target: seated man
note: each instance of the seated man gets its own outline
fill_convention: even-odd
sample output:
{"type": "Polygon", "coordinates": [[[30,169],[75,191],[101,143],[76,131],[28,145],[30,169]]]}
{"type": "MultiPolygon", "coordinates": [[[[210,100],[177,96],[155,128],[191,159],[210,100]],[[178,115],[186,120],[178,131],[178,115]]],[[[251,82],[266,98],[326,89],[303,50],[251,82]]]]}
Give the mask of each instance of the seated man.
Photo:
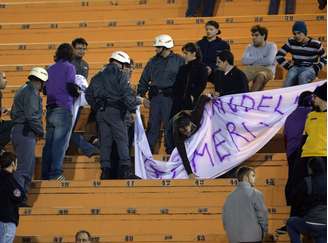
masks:
{"type": "Polygon", "coordinates": [[[2,90],[4,90],[7,84],[7,82],[5,73],[1,72],[0,73],[0,154],[4,152],[4,147],[10,142],[10,138],[11,130],[13,126],[13,122],[9,120],[10,121],[6,121],[2,120],[2,115],[6,115],[8,112],[8,110],[3,107],[2,106],[2,90]]]}
{"type": "Polygon", "coordinates": [[[326,63],[326,56],[325,51],[321,42],[312,38],[307,35],[307,27],[304,21],[296,21],[294,24],[292,29],[294,36],[288,39],[288,42],[277,52],[276,59],[279,64],[288,71],[287,77],[284,81],[284,87],[289,87],[289,86],[305,84],[312,82],[326,63]],[[288,52],[293,56],[291,61],[286,60],[285,57],[288,52]]]}
{"type": "Polygon", "coordinates": [[[217,62],[218,70],[214,74],[213,82],[215,87],[215,91],[217,96],[221,96],[241,93],[245,93],[249,91],[248,85],[248,81],[246,75],[239,69],[234,65],[234,57],[232,53],[228,50],[224,50],[217,53],[217,62]]]}
{"type": "Polygon", "coordinates": [[[194,134],[196,133],[200,126],[202,116],[206,103],[210,101],[209,96],[201,95],[195,107],[192,111],[188,110],[184,110],[175,115],[169,122],[167,129],[165,133],[167,145],[166,143],[166,151],[169,155],[173,150],[176,146],[179,153],[186,171],[190,178],[196,178],[191,168],[184,143],[186,139],[190,138],[194,134]]]}
{"type": "Polygon", "coordinates": [[[246,49],[243,55],[242,59],[242,63],[247,66],[243,67],[242,71],[245,73],[249,82],[254,82],[250,90],[253,91],[260,91],[264,89],[264,87],[268,81],[273,79],[275,72],[276,67],[275,60],[277,49],[275,44],[267,41],[268,33],[268,29],[259,25],[256,25],[251,28],[252,43],[246,49]]]}
{"type": "Polygon", "coordinates": [[[304,178],[295,188],[293,195],[292,195],[295,200],[299,202],[304,211],[303,216],[298,216],[290,217],[287,222],[287,229],[291,242],[296,243],[301,243],[301,234],[313,237],[315,243],[320,243],[327,242],[327,175],[325,171],[326,162],[319,157],[317,157],[308,162],[308,169],[310,173],[310,176],[304,178]]]}

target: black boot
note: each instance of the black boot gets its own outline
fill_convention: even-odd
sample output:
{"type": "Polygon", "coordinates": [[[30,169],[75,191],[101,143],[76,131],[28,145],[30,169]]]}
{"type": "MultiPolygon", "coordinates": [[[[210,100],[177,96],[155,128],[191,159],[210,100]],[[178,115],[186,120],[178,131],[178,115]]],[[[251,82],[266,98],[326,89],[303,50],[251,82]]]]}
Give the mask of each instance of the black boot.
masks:
{"type": "Polygon", "coordinates": [[[119,167],[119,173],[118,171],[119,177],[119,179],[136,179],[139,178],[134,175],[134,172],[131,166],[127,165],[123,165],[119,167]]]}
{"type": "Polygon", "coordinates": [[[110,172],[111,172],[110,168],[103,168],[100,170],[102,170],[100,178],[102,180],[109,180],[110,178],[110,172]]]}

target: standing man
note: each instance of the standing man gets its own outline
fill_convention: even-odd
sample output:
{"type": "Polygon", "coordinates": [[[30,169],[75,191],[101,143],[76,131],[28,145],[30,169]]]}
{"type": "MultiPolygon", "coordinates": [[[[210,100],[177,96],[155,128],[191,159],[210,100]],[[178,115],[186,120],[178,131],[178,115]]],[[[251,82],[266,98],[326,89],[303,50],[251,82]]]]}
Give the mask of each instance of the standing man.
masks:
{"type": "Polygon", "coordinates": [[[205,36],[200,40],[197,43],[201,50],[202,56],[202,60],[207,66],[209,78],[210,81],[211,79],[212,81],[214,72],[217,70],[216,61],[216,56],[218,52],[225,50],[230,50],[230,45],[224,40],[217,36],[221,34],[221,30],[219,28],[219,23],[213,20],[209,20],[205,25],[206,36],[205,36]]]}
{"type": "MultiPolygon", "coordinates": [[[[89,65],[88,64],[83,58],[86,52],[88,44],[86,40],[83,38],[77,38],[72,41],[73,53],[73,58],[71,62],[75,67],[77,76],[78,75],[82,75],[87,81],[89,69],[89,65]]],[[[86,140],[82,135],[76,132],[74,132],[75,128],[80,116],[81,107],[78,111],[75,121],[73,125],[72,133],[70,139],[70,140],[78,149],[84,155],[91,157],[94,155],[100,154],[97,148],[86,140]]]]}
{"type": "Polygon", "coordinates": [[[177,54],[173,53],[172,49],[174,45],[173,40],[170,36],[163,34],[165,35],[160,35],[155,38],[154,44],[156,55],[150,59],[143,71],[141,78],[140,78],[137,90],[137,94],[144,97],[147,92],[150,100],[150,112],[148,126],[148,131],[147,135],[149,144],[152,151],[154,150],[154,147],[158,140],[160,133],[161,123],[163,123],[165,130],[170,117],[173,101],[173,86],[176,81],[176,77],[179,69],[185,62],[183,57],[177,54]]]}
{"type": "Polygon", "coordinates": [[[16,180],[13,174],[16,170],[17,166],[17,161],[15,155],[9,152],[4,152],[0,157],[0,215],[0,243],[10,243],[14,242],[16,232],[16,228],[19,222],[19,206],[25,199],[25,194],[23,190],[16,180]]]}
{"type": "Polygon", "coordinates": [[[222,217],[223,219],[223,225],[228,237],[230,243],[235,243],[250,242],[254,243],[258,242],[262,242],[263,238],[268,230],[268,211],[264,203],[263,195],[259,190],[255,189],[255,180],[256,178],[254,169],[247,167],[242,167],[238,169],[237,174],[238,184],[235,190],[229,194],[224,204],[222,217]]]}
{"type": "Polygon", "coordinates": [[[17,170],[15,174],[15,178],[24,190],[27,194],[33,176],[35,164],[35,147],[37,139],[44,137],[44,132],[42,124],[42,99],[39,93],[42,91],[44,82],[48,81],[48,73],[44,68],[38,67],[34,67],[29,74],[27,83],[18,90],[15,96],[11,111],[11,117],[14,124],[12,131],[12,142],[18,161],[17,170]]]}
{"type": "Polygon", "coordinates": [[[279,64],[288,71],[287,77],[284,81],[284,87],[289,87],[289,86],[305,84],[312,82],[316,77],[321,69],[327,64],[326,55],[325,51],[321,42],[312,38],[307,35],[307,27],[304,21],[296,21],[293,26],[292,30],[294,35],[293,37],[289,38],[288,42],[279,50],[276,56],[276,59],[279,64]],[[285,57],[288,52],[293,56],[291,61],[286,60],[285,57]]]}
{"type": "Polygon", "coordinates": [[[75,84],[75,77],[76,73],[75,68],[71,63],[73,55],[73,49],[69,43],[63,43],[57,48],[55,56],[55,63],[48,68],[49,80],[46,82],[45,89],[47,95],[46,134],[46,139],[42,155],[42,177],[45,181],[51,179],[61,181],[65,180],[62,169],[64,157],[68,146],[70,134],[72,127],[72,112],[74,97],[78,97],[79,93],[76,85],[75,84]]]}
{"type": "Polygon", "coordinates": [[[88,63],[83,59],[84,56],[86,52],[88,44],[86,40],[83,38],[77,38],[72,41],[73,53],[73,58],[71,62],[75,67],[77,76],[78,75],[81,75],[88,79],[89,67],[88,63]]]}
{"type": "Polygon", "coordinates": [[[232,52],[225,50],[217,53],[217,62],[218,70],[214,74],[214,78],[213,82],[215,86],[215,92],[220,96],[233,94],[244,93],[249,91],[248,86],[248,81],[246,75],[239,69],[234,65],[234,58],[232,52]]]}
{"type": "Polygon", "coordinates": [[[250,91],[259,91],[263,90],[265,86],[268,81],[274,78],[276,68],[275,59],[277,51],[277,48],[275,44],[267,41],[268,33],[268,29],[260,25],[256,25],[251,28],[252,43],[246,49],[243,55],[242,59],[242,63],[247,66],[243,67],[242,71],[246,74],[248,81],[253,83],[250,91]]]}
{"type": "Polygon", "coordinates": [[[0,154],[4,152],[5,152],[4,147],[10,142],[10,138],[11,130],[13,126],[13,122],[12,121],[8,121],[2,120],[2,115],[4,115],[8,113],[8,111],[6,108],[2,107],[2,95],[3,97],[2,90],[6,89],[7,81],[5,73],[1,72],[0,73],[0,154]]]}
{"type": "Polygon", "coordinates": [[[130,65],[130,57],[124,52],[118,51],[112,53],[108,64],[92,78],[90,86],[86,89],[86,99],[96,114],[96,120],[98,127],[100,142],[100,159],[102,172],[101,175],[101,179],[110,179],[112,167],[112,162],[110,159],[113,141],[115,140],[120,161],[119,170],[119,177],[127,179],[133,177],[132,165],[130,160],[128,138],[127,129],[124,120],[127,111],[134,113],[137,106],[141,103],[143,99],[137,99],[137,97],[132,94],[132,90],[129,84],[129,77],[126,71],[124,71],[125,67],[130,65]]]}

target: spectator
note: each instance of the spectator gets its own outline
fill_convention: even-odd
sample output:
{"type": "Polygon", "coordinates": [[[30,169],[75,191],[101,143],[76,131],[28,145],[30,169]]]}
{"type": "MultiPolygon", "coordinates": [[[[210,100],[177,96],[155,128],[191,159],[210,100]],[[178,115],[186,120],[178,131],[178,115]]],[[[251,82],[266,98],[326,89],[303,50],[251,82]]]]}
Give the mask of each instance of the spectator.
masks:
{"type": "MultiPolygon", "coordinates": [[[[286,202],[288,206],[291,206],[290,217],[297,216],[301,214],[301,210],[297,206],[292,203],[293,201],[291,195],[292,191],[295,186],[293,182],[294,169],[301,156],[302,138],[303,133],[306,120],[308,114],[312,109],[311,99],[312,101],[312,92],[308,91],[304,91],[299,97],[298,103],[298,107],[290,114],[286,120],[284,128],[284,135],[286,148],[286,152],[288,164],[288,176],[287,183],[285,188],[285,192],[286,202]]],[[[275,231],[279,234],[283,234],[287,233],[287,229],[285,225],[275,231]]]]}
{"type": "Polygon", "coordinates": [[[192,43],[187,43],[182,47],[182,51],[187,64],[181,66],[177,75],[175,84],[173,86],[173,105],[171,114],[173,116],[182,110],[192,110],[196,101],[204,90],[206,86],[208,75],[206,65],[201,62],[201,53],[200,49],[196,44],[192,43]]]}
{"type": "Polygon", "coordinates": [[[227,233],[228,237],[230,243],[251,242],[262,242],[263,236],[267,237],[268,225],[268,211],[264,203],[263,195],[259,190],[255,189],[255,181],[256,177],[254,169],[247,167],[240,167],[237,172],[238,184],[236,189],[231,193],[228,196],[224,203],[222,219],[224,228],[227,233]]]}
{"type": "MultiPolygon", "coordinates": [[[[269,15],[277,15],[279,11],[280,1],[281,0],[270,0],[269,9],[269,15]]],[[[285,7],[285,14],[294,14],[295,12],[296,4],[296,0],[286,0],[285,7]]]]}
{"type": "Polygon", "coordinates": [[[68,146],[70,133],[72,126],[72,110],[74,97],[78,97],[79,93],[75,84],[75,77],[76,73],[74,65],[70,63],[73,56],[73,49],[69,43],[63,43],[57,49],[55,57],[55,64],[51,65],[48,69],[49,78],[45,85],[45,89],[47,96],[46,133],[45,144],[43,148],[42,159],[42,179],[56,179],[60,181],[65,180],[65,178],[62,174],[62,167],[64,156],[68,146]]]}
{"type": "Polygon", "coordinates": [[[310,175],[306,177],[296,186],[295,191],[292,196],[304,207],[304,216],[298,216],[290,217],[287,222],[287,228],[290,239],[292,243],[301,243],[300,234],[308,235],[313,238],[315,243],[327,243],[327,175],[325,170],[326,166],[324,161],[319,158],[313,158],[308,164],[310,175]]]}
{"type": "Polygon", "coordinates": [[[277,52],[277,48],[275,44],[267,41],[268,33],[268,29],[260,25],[256,25],[251,28],[252,43],[246,49],[243,55],[242,59],[242,63],[247,66],[242,69],[246,75],[249,82],[253,82],[251,89],[251,91],[259,91],[263,90],[265,86],[268,81],[273,79],[274,77],[276,66],[275,61],[275,57],[277,52]]]}
{"type": "Polygon", "coordinates": [[[10,136],[11,130],[13,126],[13,122],[12,121],[8,121],[2,120],[2,115],[6,115],[8,114],[8,110],[6,108],[2,107],[2,95],[3,97],[2,90],[6,89],[7,81],[5,73],[1,72],[0,73],[0,155],[5,151],[4,147],[10,142],[10,136]]]}
{"type": "Polygon", "coordinates": [[[179,55],[174,53],[172,49],[174,46],[173,39],[168,35],[160,35],[155,38],[154,44],[156,55],[149,60],[140,78],[137,90],[137,94],[143,97],[148,91],[148,96],[150,100],[150,111],[147,136],[150,148],[154,153],[154,148],[158,140],[160,133],[161,123],[163,123],[165,131],[170,118],[173,101],[172,94],[173,96],[173,86],[176,81],[176,77],[179,69],[184,63],[184,59],[179,55]]]}
{"type": "MultiPolygon", "coordinates": [[[[86,80],[88,77],[89,66],[88,64],[83,58],[87,49],[88,44],[86,40],[82,38],[77,38],[72,41],[73,53],[73,58],[71,62],[75,67],[77,76],[78,75],[82,75],[86,80]]],[[[100,154],[99,153],[96,147],[87,141],[84,137],[84,136],[77,132],[74,132],[75,128],[80,116],[80,114],[82,107],[78,110],[78,111],[72,131],[73,131],[70,138],[71,143],[73,143],[82,154],[91,157],[95,155],[100,154]]]]}
{"type": "Polygon", "coordinates": [[[279,50],[276,56],[277,62],[284,68],[288,70],[287,76],[284,82],[284,87],[287,87],[300,84],[305,84],[313,81],[326,63],[326,54],[321,42],[312,38],[307,36],[307,28],[305,22],[301,21],[296,21],[293,26],[292,30],[293,30],[294,37],[289,38],[288,42],[279,50]],[[292,55],[292,61],[288,61],[284,58],[288,52],[292,55]]]}
{"type": "Polygon", "coordinates": [[[326,7],[327,3],[327,0],[318,0],[319,8],[321,10],[322,10],[326,7]]]}
{"type": "Polygon", "coordinates": [[[130,159],[127,129],[124,120],[127,111],[134,113],[138,104],[143,102],[142,98],[138,99],[136,96],[132,95],[132,91],[129,82],[129,78],[126,72],[123,71],[126,66],[130,64],[130,57],[124,52],[118,51],[113,53],[110,59],[110,63],[101,71],[96,74],[92,79],[90,86],[86,89],[86,98],[89,104],[96,113],[96,118],[100,141],[100,159],[102,171],[101,175],[101,179],[110,179],[112,164],[110,160],[113,140],[116,142],[118,152],[120,161],[119,172],[119,177],[127,179],[134,176],[130,159]]]}
{"type": "Polygon", "coordinates": [[[82,231],[78,231],[75,235],[75,243],[91,243],[91,235],[88,231],[84,230],[80,230],[82,231]]]}
{"type": "Polygon", "coordinates": [[[169,122],[167,129],[165,132],[166,142],[167,142],[166,147],[166,153],[170,154],[176,146],[183,163],[184,167],[190,179],[196,178],[196,176],[193,172],[190,165],[185,146],[185,141],[198,131],[203,113],[206,103],[210,101],[209,96],[201,95],[197,103],[192,111],[184,110],[175,115],[169,122]]]}
{"type": "Polygon", "coordinates": [[[16,158],[14,154],[8,152],[4,152],[0,157],[0,164],[1,168],[0,173],[0,198],[1,196],[0,205],[0,243],[10,243],[14,242],[16,232],[16,228],[19,222],[19,204],[25,200],[25,194],[23,190],[19,184],[18,184],[13,175],[17,167],[17,162],[16,158]]]}
{"type": "Polygon", "coordinates": [[[217,65],[219,70],[215,72],[213,81],[215,86],[215,90],[218,96],[222,96],[232,94],[244,93],[249,91],[248,86],[248,81],[246,75],[239,69],[234,65],[234,58],[232,53],[228,50],[224,50],[217,54],[217,65]]]}
{"type": "Polygon", "coordinates": [[[188,0],[188,7],[186,13],[186,17],[196,17],[196,13],[199,9],[202,2],[202,17],[208,17],[213,16],[214,7],[215,7],[216,0],[188,0]]]}
{"type": "Polygon", "coordinates": [[[81,75],[88,79],[89,66],[88,64],[83,58],[87,49],[88,44],[86,40],[83,38],[77,38],[72,41],[73,53],[73,57],[71,63],[75,66],[76,72],[77,75],[81,75]]]}
{"type": "Polygon", "coordinates": [[[310,112],[308,115],[305,125],[304,133],[305,137],[305,142],[302,148],[301,160],[297,164],[294,171],[295,183],[296,184],[304,177],[308,175],[307,172],[307,163],[314,158],[320,157],[326,164],[327,160],[327,101],[327,82],[321,86],[317,87],[313,93],[313,99],[314,111],[310,112]]]}
{"type": "Polygon", "coordinates": [[[43,138],[44,134],[42,123],[42,112],[43,108],[40,93],[42,91],[44,83],[48,80],[48,73],[44,68],[36,67],[30,71],[28,78],[28,82],[19,89],[15,95],[11,111],[11,117],[14,124],[11,135],[12,135],[12,142],[18,161],[17,169],[15,173],[15,177],[17,181],[21,186],[26,194],[27,194],[34,173],[35,161],[35,149],[37,138],[43,138]]]}
{"type": "Polygon", "coordinates": [[[202,56],[202,60],[207,66],[209,76],[209,80],[212,80],[212,75],[215,71],[217,69],[216,64],[216,56],[217,52],[224,50],[230,50],[230,45],[225,41],[218,37],[218,36],[221,32],[219,28],[219,23],[215,21],[211,20],[205,24],[206,36],[205,36],[200,40],[197,43],[201,50],[202,56]]]}

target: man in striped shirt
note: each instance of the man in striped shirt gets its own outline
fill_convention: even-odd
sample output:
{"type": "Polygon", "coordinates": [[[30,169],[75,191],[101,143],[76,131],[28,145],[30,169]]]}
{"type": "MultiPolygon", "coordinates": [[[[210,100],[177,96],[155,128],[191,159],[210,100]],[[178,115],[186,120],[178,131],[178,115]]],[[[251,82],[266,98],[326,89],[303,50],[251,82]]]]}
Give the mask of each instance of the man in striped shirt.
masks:
{"type": "Polygon", "coordinates": [[[284,81],[284,87],[302,84],[306,84],[314,80],[320,71],[326,63],[326,56],[325,51],[320,41],[312,39],[311,37],[307,36],[307,29],[306,25],[304,21],[296,21],[293,26],[292,30],[294,36],[290,38],[286,44],[277,52],[276,58],[277,62],[284,68],[288,70],[287,78],[284,81]],[[292,55],[292,60],[288,61],[285,57],[288,52],[292,55]]]}

